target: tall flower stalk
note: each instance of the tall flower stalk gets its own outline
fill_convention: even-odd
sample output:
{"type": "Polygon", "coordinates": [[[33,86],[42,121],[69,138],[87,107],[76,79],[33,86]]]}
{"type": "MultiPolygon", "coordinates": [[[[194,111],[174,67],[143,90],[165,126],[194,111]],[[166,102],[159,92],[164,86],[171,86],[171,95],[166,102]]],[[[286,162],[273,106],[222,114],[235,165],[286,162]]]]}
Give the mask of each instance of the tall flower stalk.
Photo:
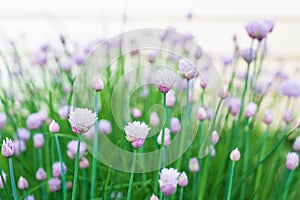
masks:
{"type": "Polygon", "coordinates": [[[76,155],[75,164],[75,168],[73,180],[72,198],[72,200],[75,200],[76,198],[77,181],[78,173],[79,162],[80,148],[81,139],[81,135],[79,135],[78,140],[77,150],[76,155]]]}
{"type": "Polygon", "coordinates": [[[229,185],[227,193],[227,196],[226,200],[230,200],[231,198],[232,185],[233,179],[234,174],[235,164],[240,158],[240,153],[238,149],[239,148],[237,148],[233,150],[230,155],[230,158],[232,162],[230,172],[229,185]]]}
{"type": "Polygon", "coordinates": [[[131,173],[129,185],[127,195],[127,200],[130,200],[131,198],[132,186],[133,184],[134,174],[136,163],[136,150],[134,147],[133,156],[133,160],[131,169],[131,173]]]}

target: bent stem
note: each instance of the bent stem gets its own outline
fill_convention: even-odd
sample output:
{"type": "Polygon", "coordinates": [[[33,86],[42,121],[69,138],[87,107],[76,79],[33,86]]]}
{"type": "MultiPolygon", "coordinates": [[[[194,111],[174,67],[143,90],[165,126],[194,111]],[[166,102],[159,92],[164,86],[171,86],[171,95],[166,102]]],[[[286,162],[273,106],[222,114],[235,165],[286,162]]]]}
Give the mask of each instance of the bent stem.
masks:
{"type": "Polygon", "coordinates": [[[64,171],[63,163],[62,154],[61,152],[59,140],[57,134],[54,135],[55,139],[57,148],[57,150],[59,157],[61,167],[62,179],[62,183],[63,199],[66,200],[67,198],[66,182],[66,179],[64,171]]]}
{"type": "MultiPolygon", "coordinates": [[[[92,175],[90,195],[91,195],[90,197],[91,199],[95,198],[96,185],[97,173],[97,166],[98,160],[97,162],[98,146],[98,120],[96,120],[94,128],[94,138],[93,153],[92,170],[92,175]]],[[[97,117],[98,115],[98,93],[96,90],[94,93],[94,110],[96,114],[97,117]]]]}
{"type": "Polygon", "coordinates": [[[133,184],[134,174],[136,162],[136,150],[134,147],[133,156],[133,161],[131,171],[131,173],[129,185],[127,196],[127,200],[130,200],[131,198],[132,186],[133,184]]]}
{"type": "Polygon", "coordinates": [[[76,198],[77,181],[78,173],[79,157],[80,151],[81,135],[80,136],[79,134],[77,149],[75,164],[75,169],[73,181],[72,197],[72,200],[75,200],[76,198]]]}
{"type": "Polygon", "coordinates": [[[229,185],[228,189],[227,196],[226,200],[230,200],[231,196],[232,185],[234,172],[235,162],[232,162],[231,170],[230,174],[229,185]]]}
{"type": "Polygon", "coordinates": [[[11,183],[13,194],[14,200],[18,200],[18,199],[15,183],[14,177],[13,164],[11,156],[9,159],[9,169],[10,173],[11,183]]]}

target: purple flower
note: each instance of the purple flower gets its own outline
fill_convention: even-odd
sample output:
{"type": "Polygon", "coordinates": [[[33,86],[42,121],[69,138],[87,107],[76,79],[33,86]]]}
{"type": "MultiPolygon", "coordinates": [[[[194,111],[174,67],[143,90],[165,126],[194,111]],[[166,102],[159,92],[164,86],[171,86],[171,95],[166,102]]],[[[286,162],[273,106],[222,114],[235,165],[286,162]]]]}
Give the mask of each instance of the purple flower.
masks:
{"type": "Polygon", "coordinates": [[[60,131],[60,127],[58,123],[54,120],[53,119],[49,125],[49,131],[52,133],[56,133],[60,131]]]}
{"type": "Polygon", "coordinates": [[[107,120],[103,119],[99,121],[98,128],[100,132],[106,135],[110,134],[112,131],[111,123],[107,120]]]}
{"type": "Polygon", "coordinates": [[[240,55],[247,63],[251,63],[256,57],[256,53],[255,50],[249,48],[245,48],[247,49],[244,49],[240,51],[240,55]]]}
{"type": "Polygon", "coordinates": [[[152,112],[150,115],[150,125],[156,127],[154,126],[158,126],[160,122],[160,120],[158,114],[156,112],[152,112]]]}
{"type": "Polygon", "coordinates": [[[173,134],[175,134],[179,132],[181,128],[180,121],[178,118],[173,118],[175,117],[171,118],[170,123],[170,129],[173,134]]]}
{"type": "Polygon", "coordinates": [[[159,182],[161,192],[166,196],[169,196],[175,193],[177,187],[178,179],[178,178],[180,174],[176,169],[172,168],[169,169],[165,168],[161,170],[159,182]]]}
{"type": "Polygon", "coordinates": [[[163,69],[157,71],[155,75],[156,82],[158,86],[158,88],[160,92],[165,94],[168,93],[175,83],[177,76],[171,69],[167,68],[163,68],[163,69]]]}
{"type": "Polygon", "coordinates": [[[246,30],[249,36],[250,37],[259,41],[263,40],[268,33],[269,33],[270,27],[265,23],[261,21],[255,20],[256,21],[251,21],[246,24],[246,30]]]}
{"type": "Polygon", "coordinates": [[[275,22],[273,21],[275,20],[269,19],[264,19],[263,22],[267,25],[269,33],[270,32],[272,32],[274,27],[275,22]]]}
{"type": "Polygon", "coordinates": [[[17,130],[17,134],[20,139],[24,141],[28,141],[30,137],[30,133],[27,129],[23,128],[20,128],[17,130]]]}
{"type": "Polygon", "coordinates": [[[206,109],[204,107],[200,107],[198,110],[198,117],[199,121],[204,121],[206,119],[207,115],[206,109]]]}
{"type": "Polygon", "coordinates": [[[84,157],[83,156],[80,160],[79,165],[80,169],[84,169],[88,168],[89,164],[89,161],[84,157]]]}
{"type": "Polygon", "coordinates": [[[46,180],[47,177],[45,176],[47,176],[45,170],[43,168],[39,168],[36,173],[36,179],[40,181],[42,181],[46,180]]]}
{"type": "Polygon", "coordinates": [[[241,100],[235,97],[230,97],[232,98],[229,98],[227,102],[228,106],[230,109],[231,114],[235,116],[239,113],[241,106],[241,100]]]}
{"type": "Polygon", "coordinates": [[[141,118],[142,116],[142,111],[140,109],[136,108],[135,107],[132,111],[132,114],[134,118],[141,118]]]}
{"type": "MultiPolygon", "coordinates": [[[[70,159],[75,159],[76,157],[78,142],[78,140],[73,140],[69,142],[67,146],[68,150],[67,149],[67,154],[70,159]]],[[[79,157],[81,157],[85,154],[86,148],[86,147],[85,143],[81,142],[80,144],[79,157]]]]}
{"type": "Polygon", "coordinates": [[[212,134],[211,138],[212,144],[216,144],[219,140],[219,136],[218,132],[214,130],[212,133],[212,134]]]}
{"type": "Polygon", "coordinates": [[[33,136],[34,146],[34,147],[38,149],[43,147],[44,143],[44,137],[42,133],[37,133],[33,136]]]}
{"type": "Polygon", "coordinates": [[[199,172],[200,168],[199,163],[196,157],[194,157],[190,159],[189,164],[189,171],[193,173],[199,172]]]}
{"type": "Polygon", "coordinates": [[[293,97],[298,98],[300,95],[300,82],[290,79],[285,81],[279,86],[279,88],[278,89],[280,94],[288,97],[293,97]]]}
{"type": "Polygon", "coordinates": [[[299,162],[299,157],[297,153],[293,152],[289,152],[286,157],[286,165],[287,169],[292,170],[293,170],[298,166],[299,162]]]}
{"type": "MultiPolygon", "coordinates": [[[[59,116],[63,119],[66,119],[69,113],[68,114],[69,108],[70,107],[66,105],[61,107],[60,107],[58,111],[59,116]]],[[[72,110],[71,106],[70,109],[71,110],[72,110]]]]}
{"type": "Polygon", "coordinates": [[[7,122],[7,117],[5,113],[0,113],[0,130],[2,130],[6,124],[7,122]]]}
{"type": "MultiPolygon", "coordinates": [[[[59,162],[55,162],[54,164],[53,162],[52,168],[52,172],[53,176],[58,178],[59,177],[62,175],[61,167],[61,163],[59,162]]],[[[65,164],[63,163],[62,163],[63,165],[64,173],[66,173],[67,169],[65,164]]]]}
{"type": "Polygon", "coordinates": [[[28,187],[28,181],[24,178],[21,176],[18,181],[18,185],[17,183],[19,189],[22,190],[26,190],[28,187]]]}
{"type": "Polygon", "coordinates": [[[13,141],[15,149],[15,154],[18,155],[22,152],[25,152],[26,150],[26,145],[24,141],[22,140],[18,140],[20,139],[15,138],[15,140],[13,141]]]}
{"type": "Polygon", "coordinates": [[[293,147],[294,151],[298,151],[296,152],[300,151],[300,136],[298,136],[295,140],[294,145],[293,143],[293,147]]]}
{"type": "Polygon", "coordinates": [[[51,192],[55,192],[60,190],[61,188],[61,180],[57,178],[51,178],[48,182],[49,187],[51,192]]]}
{"type": "Polygon", "coordinates": [[[94,76],[94,77],[91,82],[90,85],[91,88],[96,91],[102,91],[104,88],[104,84],[102,80],[100,79],[99,75],[98,75],[94,76]]]}
{"type": "Polygon", "coordinates": [[[134,148],[139,148],[143,145],[146,138],[148,134],[150,129],[146,123],[137,121],[136,121],[128,123],[129,124],[124,127],[124,129],[126,136],[125,136],[128,142],[129,141],[131,143],[134,148]]]}
{"type": "Polygon", "coordinates": [[[288,110],[285,110],[283,118],[284,120],[287,124],[291,122],[292,118],[292,111],[290,109],[286,109],[288,110]]]}
{"type": "Polygon", "coordinates": [[[74,61],[77,65],[81,65],[84,64],[85,60],[85,56],[83,54],[79,53],[74,53],[72,56],[72,57],[74,61]]]}
{"type": "Polygon", "coordinates": [[[166,95],[166,106],[169,107],[173,107],[175,105],[176,99],[175,92],[172,90],[170,90],[166,95]]]}
{"type": "Polygon", "coordinates": [[[264,115],[263,120],[267,125],[271,124],[273,121],[273,115],[272,111],[268,109],[269,110],[266,110],[264,115]]]}
{"type": "Polygon", "coordinates": [[[36,130],[40,128],[44,120],[43,116],[39,113],[34,113],[30,115],[27,118],[26,125],[27,123],[27,128],[30,130],[36,130]]]}
{"type": "Polygon", "coordinates": [[[249,118],[254,116],[255,115],[257,110],[257,105],[253,102],[249,102],[251,103],[248,103],[245,109],[245,116],[249,118]]]}
{"type": "Polygon", "coordinates": [[[198,74],[196,69],[193,64],[192,64],[184,59],[181,59],[179,62],[178,66],[180,71],[181,71],[181,76],[186,79],[189,80],[197,76],[198,74]]]}
{"type": "Polygon", "coordinates": [[[11,139],[7,138],[4,141],[3,139],[2,150],[1,152],[3,157],[8,157],[6,158],[12,157],[15,153],[15,148],[13,143],[11,139]]]}
{"type": "Polygon", "coordinates": [[[188,178],[185,172],[182,172],[179,177],[178,179],[178,183],[180,187],[184,187],[187,186],[188,182],[188,178]]]}

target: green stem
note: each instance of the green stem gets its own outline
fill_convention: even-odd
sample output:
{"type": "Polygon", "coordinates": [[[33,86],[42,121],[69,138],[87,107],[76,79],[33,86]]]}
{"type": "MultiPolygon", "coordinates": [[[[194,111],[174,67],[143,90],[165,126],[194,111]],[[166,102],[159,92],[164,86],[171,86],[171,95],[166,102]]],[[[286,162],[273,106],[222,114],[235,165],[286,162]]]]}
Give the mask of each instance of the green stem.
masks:
{"type": "Polygon", "coordinates": [[[183,192],[184,188],[182,187],[181,186],[180,193],[180,200],[184,199],[183,198],[183,192]]]}
{"type": "Polygon", "coordinates": [[[227,195],[227,198],[225,199],[230,200],[231,196],[232,185],[234,172],[235,162],[232,162],[230,175],[229,184],[227,195]]]}
{"type": "MultiPolygon", "coordinates": [[[[97,162],[98,148],[98,120],[96,120],[94,128],[94,142],[93,153],[92,170],[91,191],[90,189],[91,199],[95,198],[96,185],[97,173],[97,166],[98,160],[97,162]]],[[[98,116],[98,92],[95,91],[94,94],[94,110],[97,116],[98,116]]]]}
{"type": "Polygon", "coordinates": [[[9,199],[11,199],[11,197],[8,191],[6,184],[4,180],[4,178],[2,174],[2,170],[0,170],[0,174],[1,180],[5,189],[6,194],[9,199]]]}
{"type": "Polygon", "coordinates": [[[76,157],[75,162],[75,169],[73,181],[72,197],[72,200],[75,200],[76,198],[77,181],[78,173],[79,157],[80,151],[81,135],[79,135],[77,149],[76,157]]]}
{"type": "Polygon", "coordinates": [[[134,147],[133,156],[133,160],[132,164],[131,173],[129,185],[127,196],[127,200],[130,200],[131,198],[132,187],[134,176],[135,167],[136,163],[136,150],[134,147]]]}
{"type": "MultiPolygon", "coordinates": [[[[262,170],[262,166],[259,166],[258,169],[256,176],[254,191],[256,193],[258,190],[259,186],[261,182],[262,170]]],[[[261,149],[260,153],[259,154],[259,162],[263,156],[264,156],[266,143],[268,137],[269,125],[268,125],[265,132],[264,137],[263,143],[261,149]]]]}
{"type": "Polygon", "coordinates": [[[84,169],[83,172],[83,177],[84,175],[83,180],[83,199],[87,199],[87,169],[84,169]]]}
{"type": "Polygon", "coordinates": [[[288,176],[285,183],[284,192],[282,198],[282,200],[285,200],[288,192],[290,181],[291,183],[291,179],[293,172],[294,171],[289,171],[288,174],[288,176]]]}
{"type": "MultiPolygon", "coordinates": [[[[162,158],[162,167],[160,168],[164,168],[165,166],[165,144],[164,146],[165,132],[166,122],[163,123],[162,132],[162,139],[161,143],[162,155],[161,154],[162,158]]],[[[166,116],[166,95],[164,92],[163,100],[164,112],[164,116],[166,116]]]]}
{"type": "Polygon", "coordinates": [[[62,154],[61,152],[59,140],[57,135],[55,133],[55,138],[57,149],[57,151],[58,153],[61,166],[62,179],[62,183],[63,199],[66,200],[67,198],[66,182],[66,180],[63,164],[62,154]]]}
{"type": "Polygon", "coordinates": [[[220,111],[221,104],[223,99],[221,98],[218,103],[216,111],[214,117],[212,124],[212,130],[216,129],[215,128],[215,123],[218,115],[219,109],[220,111]]]}
{"type": "Polygon", "coordinates": [[[10,157],[9,160],[9,169],[10,173],[11,183],[13,194],[14,200],[18,200],[18,198],[15,182],[14,175],[13,166],[12,157],[10,157]]]}
{"type": "MultiPolygon", "coordinates": [[[[248,62],[247,69],[246,77],[245,78],[245,82],[243,90],[241,104],[241,108],[239,114],[239,120],[244,112],[244,105],[246,93],[248,85],[249,74],[251,62],[248,62]]],[[[252,56],[252,52],[253,44],[254,40],[252,38],[250,51],[249,58],[250,60],[252,56]]]]}

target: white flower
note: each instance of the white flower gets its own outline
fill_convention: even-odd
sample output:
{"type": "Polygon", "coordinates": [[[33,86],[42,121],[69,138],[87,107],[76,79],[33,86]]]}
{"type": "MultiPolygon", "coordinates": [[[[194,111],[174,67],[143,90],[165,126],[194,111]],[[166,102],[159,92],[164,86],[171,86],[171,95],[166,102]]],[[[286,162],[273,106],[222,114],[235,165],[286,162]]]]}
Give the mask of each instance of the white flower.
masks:
{"type": "Polygon", "coordinates": [[[176,190],[177,185],[178,181],[178,178],[180,174],[177,170],[178,169],[171,168],[169,169],[165,168],[161,170],[159,182],[160,188],[162,192],[165,196],[169,196],[173,194],[176,190]]]}
{"type": "Polygon", "coordinates": [[[163,68],[163,69],[158,70],[155,75],[155,78],[158,85],[159,90],[163,93],[167,93],[172,87],[175,83],[177,76],[173,71],[167,68],[163,68]]]}
{"type": "Polygon", "coordinates": [[[124,128],[126,136],[126,138],[129,142],[133,142],[135,140],[140,139],[144,139],[146,138],[148,134],[150,129],[146,123],[137,121],[135,121],[133,122],[131,124],[131,122],[126,126],[124,128]]]}
{"type": "Polygon", "coordinates": [[[73,132],[77,134],[82,134],[87,132],[95,123],[95,122],[97,119],[96,113],[91,111],[92,110],[81,108],[75,108],[73,112],[72,110],[69,115],[69,121],[71,125],[72,129],[73,132]]]}

